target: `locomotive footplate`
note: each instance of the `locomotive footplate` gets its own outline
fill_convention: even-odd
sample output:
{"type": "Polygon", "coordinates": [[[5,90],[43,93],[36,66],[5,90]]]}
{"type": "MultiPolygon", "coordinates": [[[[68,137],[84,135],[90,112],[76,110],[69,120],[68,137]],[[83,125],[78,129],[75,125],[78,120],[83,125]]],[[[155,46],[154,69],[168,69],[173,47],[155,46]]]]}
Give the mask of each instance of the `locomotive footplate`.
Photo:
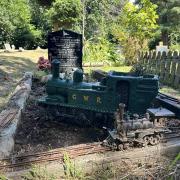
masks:
{"type": "Polygon", "coordinates": [[[147,112],[152,116],[155,118],[162,118],[160,117],[166,118],[171,117],[175,117],[175,113],[174,113],[171,111],[165,108],[159,107],[161,108],[151,108],[147,109],[147,112]]]}

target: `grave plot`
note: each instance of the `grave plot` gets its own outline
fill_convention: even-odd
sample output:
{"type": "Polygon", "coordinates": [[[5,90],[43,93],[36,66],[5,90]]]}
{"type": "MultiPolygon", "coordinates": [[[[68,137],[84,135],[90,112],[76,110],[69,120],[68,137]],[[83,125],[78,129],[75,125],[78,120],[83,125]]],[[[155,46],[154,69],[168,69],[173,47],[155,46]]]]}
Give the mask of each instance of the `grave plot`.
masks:
{"type": "Polygon", "coordinates": [[[22,115],[21,121],[18,127],[15,138],[15,143],[14,150],[13,154],[21,154],[39,152],[61,147],[65,147],[82,143],[90,143],[95,141],[99,141],[103,139],[103,132],[94,128],[89,128],[79,127],[71,124],[67,124],[62,122],[58,119],[51,119],[47,116],[46,109],[37,105],[37,100],[45,94],[45,87],[42,83],[38,82],[33,82],[32,88],[25,110],[22,115]]]}

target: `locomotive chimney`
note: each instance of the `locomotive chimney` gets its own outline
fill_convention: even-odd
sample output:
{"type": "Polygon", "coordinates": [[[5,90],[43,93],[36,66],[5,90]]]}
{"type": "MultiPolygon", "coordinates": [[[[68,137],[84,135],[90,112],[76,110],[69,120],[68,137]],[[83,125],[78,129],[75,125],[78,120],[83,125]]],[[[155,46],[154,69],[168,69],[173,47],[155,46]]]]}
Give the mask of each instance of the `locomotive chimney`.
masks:
{"type": "Polygon", "coordinates": [[[119,105],[120,118],[122,122],[124,118],[125,107],[125,104],[121,103],[119,105]]]}
{"type": "Polygon", "coordinates": [[[52,62],[52,77],[55,79],[59,78],[59,67],[60,63],[58,59],[54,59],[52,62]]]}

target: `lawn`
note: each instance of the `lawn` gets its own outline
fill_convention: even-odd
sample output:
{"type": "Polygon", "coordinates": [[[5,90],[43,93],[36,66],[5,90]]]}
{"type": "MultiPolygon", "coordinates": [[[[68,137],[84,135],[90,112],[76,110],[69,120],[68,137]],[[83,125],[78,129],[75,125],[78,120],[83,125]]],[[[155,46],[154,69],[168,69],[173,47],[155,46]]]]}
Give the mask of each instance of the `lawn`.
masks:
{"type": "Polygon", "coordinates": [[[39,50],[33,51],[35,50],[28,50],[30,51],[18,52],[12,52],[8,53],[0,52],[0,111],[2,110],[7,101],[9,96],[14,89],[17,84],[17,83],[22,77],[25,71],[33,71],[36,69],[36,65],[38,58],[38,57],[42,56],[47,57],[47,51],[45,50],[39,50]]]}
{"type": "Polygon", "coordinates": [[[100,69],[107,72],[111,70],[115,71],[124,72],[129,72],[132,68],[132,66],[122,66],[116,67],[106,66],[104,67],[84,67],[85,74],[86,73],[88,73],[92,70],[96,69],[100,69]]]}
{"type": "Polygon", "coordinates": [[[176,90],[170,87],[165,86],[162,86],[161,90],[160,88],[160,92],[174,97],[179,99],[180,101],[180,90],[176,90]]]}

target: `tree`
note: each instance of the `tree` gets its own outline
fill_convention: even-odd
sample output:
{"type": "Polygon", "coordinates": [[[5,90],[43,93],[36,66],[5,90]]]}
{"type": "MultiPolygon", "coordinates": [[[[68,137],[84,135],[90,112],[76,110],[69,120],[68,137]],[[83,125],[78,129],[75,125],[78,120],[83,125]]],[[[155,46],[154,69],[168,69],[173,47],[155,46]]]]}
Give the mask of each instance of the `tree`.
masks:
{"type": "Polygon", "coordinates": [[[125,1],[126,0],[93,0],[95,1],[89,0],[83,0],[85,5],[85,34],[86,40],[95,36],[99,36],[110,33],[109,32],[109,28],[113,22],[119,14],[120,13],[125,1]]]}
{"type": "Polygon", "coordinates": [[[56,0],[52,3],[52,7],[49,9],[47,14],[50,18],[50,20],[52,24],[55,28],[56,30],[59,28],[69,28],[69,29],[73,28],[74,25],[79,22],[82,14],[82,5],[80,0],[56,0]]]}
{"type": "Polygon", "coordinates": [[[177,32],[180,27],[180,1],[178,0],[151,0],[151,2],[157,5],[157,11],[159,16],[158,23],[160,26],[161,36],[162,42],[163,40],[164,45],[169,45],[171,44],[170,39],[171,41],[170,36],[172,32],[173,35],[176,31],[177,32]]]}
{"type": "Polygon", "coordinates": [[[84,14],[85,23],[84,24],[84,31],[85,47],[84,60],[87,61],[98,61],[111,62],[115,63],[120,61],[123,59],[121,53],[120,55],[117,51],[116,45],[118,44],[112,42],[111,28],[114,22],[120,13],[124,4],[125,0],[93,0],[95,1],[89,0],[83,0],[84,6],[85,7],[84,14]]]}
{"type": "Polygon", "coordinates": [[[49,31],[51,31],[51,27],[49,22],[50,21],[46,20],[50,18],[46,16],[47,7],[45,6],[40,5],[37,1],[38,0],[30,0],[30,2],[29,4],[31,8],[31,23],[35,28],[36,30],[40,32],[40,36],[41,36],[37,43],[35,44],[42,47],[46,47],[47,45],[47,36],[49,31]]]}
{"type": "Polygon", "coordinates": [[[141,0],[138,6],[135,5],[129,2],[125,4],[125,5],[117,21],[112,28],[112,33],[119,42],[123,49],[128,64],[135,62],[139,49],[146,49],[148,40],[149,39],[153,36],[156,29],[158,27],[156,21],[158,17],[156,10],[157,6],[150,2],[150,0],[141,0]]]}
{"type": "Polygon", "coordinates": [[[28,24],[30,23],[31,14],[30,13],[30,8],[27,0],[12,0],[8,2],[5,0],[1,0],[0,3],[0,25],[1,43],[2,43],[6,41],[12,41],[13,39],[13,35],[15,31],[16,27],[17,28],[25,27],[28,24]]]}

